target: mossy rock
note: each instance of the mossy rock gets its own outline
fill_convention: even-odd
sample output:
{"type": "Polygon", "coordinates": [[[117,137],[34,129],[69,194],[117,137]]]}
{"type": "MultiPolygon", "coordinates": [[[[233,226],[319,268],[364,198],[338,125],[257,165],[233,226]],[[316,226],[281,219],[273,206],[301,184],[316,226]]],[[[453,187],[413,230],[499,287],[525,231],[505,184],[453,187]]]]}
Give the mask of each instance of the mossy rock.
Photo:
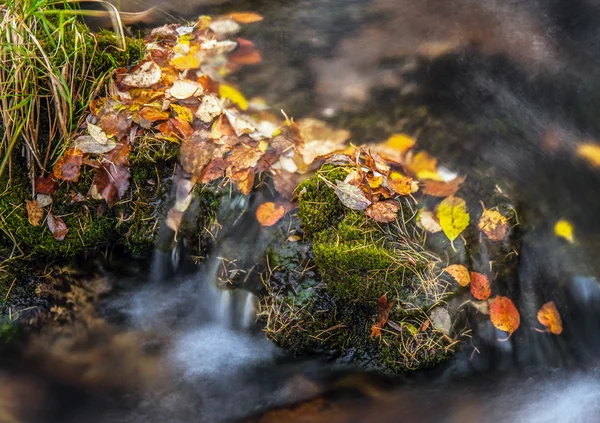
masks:
{"type": "Polygon", "coordinates": [[[296,354],[323,353],[350,358],[369,367],[393,373],[398,373],[431,367],[444,360],[455,351],[459,334],[452,332],[446,334],[428,325],[430,311],[455,294],[450,285],[439,277],[440,258],[424,248],[425,236],[413,221],[416,212],[409,201],[401,201],[402,207],[396,222],[384,226],[366,218],[363,212],[353,211],[343,206],[332,189],[322,179],[333,182],[344,179],[350,169],[342,166],[327,165],[298,187],[298,211],[290,223],[280,224],[280,240],[275,242],[269,254],[270,276],[267,295],[263,298],[262,307],[268,337],[284,348],[296,354]],[[394,304],[389,314],[394,328],[387,327],[380,337],[371,337],[371,327],[378,322],[378,300],[384,293],[394,304]],[[305,238],[293,243],[285,241],[291,233],[302,234],[305,238]]]}

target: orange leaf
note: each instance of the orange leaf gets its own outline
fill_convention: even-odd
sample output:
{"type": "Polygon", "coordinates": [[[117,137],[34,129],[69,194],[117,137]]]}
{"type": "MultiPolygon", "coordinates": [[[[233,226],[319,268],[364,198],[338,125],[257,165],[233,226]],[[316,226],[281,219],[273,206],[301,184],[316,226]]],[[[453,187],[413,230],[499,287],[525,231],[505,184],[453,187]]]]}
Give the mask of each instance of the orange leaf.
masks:
{"type": "Polygon", "coordinates": [[[222,16],[230,19],[239,23],[246,24],[258,22],[264,19],[261,15],[253,12],[233,12],[222,16]]]}
{"type": "Polygon", "coordinates": [[[408,178],[404,176],[397,172],[392,172],[389,176],[387,180],[388,185],[396,194],[401,195],[410,195],[412,192],[412,178],[408,178]]]}
{"type": "Polygon", "coordinates": [[[549,329],[551,333],[558,335],[562,333],[563,329],[561,316],[558,311],[554,302],[550,301],[541,307],[537,314],[538,321],[549,329]]]}
{"type": "Polygon", "coordinates": [[[234,183],[239,191],[245,195],[249,195],[252,190],[254,183],[255,176],[253,168],[249,168],[237,172],[232,175],[231,178],[234,183]]]}
{"type": "Polygon", "coordinates": [[[487,300],[491,294],[491,290],[489,281],[487,277],[481,273],[471,272],[471,291],[474,297],[479,300],[487,300]]]}
{"type": "Polygon", "coordinates": [[[508,297],[498,296],[490,300],[489,304],[490,318],[493,325],[498,329],[508,332],[509,336],[515,331],[517,330],[520,324],[520,315],[514,304],[508,297]]]}
{"type": "Polygon", "coordinates": [[[379,322],[371,327],[371,332],[370,337],[373,338],[381,335],[381,329],[386,325],[389,318],[389,314],[393,306],[393,302],[388,302],[387,294],[383,294],[378,300],[378,312],[379,322]]]}
{"type": "Polygon", "coordinates": [[[257,209],[256,212],[256,217],[261,226],[266,226],[264,227],[272,226],[278,222],[285,214],[285,208],[272,202],[262,203],[257,209]]]}
{"type": "Polygon", "coordinates": [[[442,269],[446,272],[452,276],[460,286],[466,287],[470,284],[471,278],[469,271],[464,265],[458,264],[454,264],[442,269]]]}
{"type": "Polygon", "coordinates": [[[454,195],[458,190],[466,178],[462,177],[456,177],[456,178],[448,182],[443,181],[427,180],[422,190],[424,194],[437,197],[446,197],[454,195]]]}
{"type": "Polygon", "coordinates": [[[260,52],[256,49],[251,41],[246,40],[242,38],[238,38],[239,47],[232,53],[229,56],[230,61],[238,64],[245,65],[250,65],[260,63],[262,59],[260,52]]]}

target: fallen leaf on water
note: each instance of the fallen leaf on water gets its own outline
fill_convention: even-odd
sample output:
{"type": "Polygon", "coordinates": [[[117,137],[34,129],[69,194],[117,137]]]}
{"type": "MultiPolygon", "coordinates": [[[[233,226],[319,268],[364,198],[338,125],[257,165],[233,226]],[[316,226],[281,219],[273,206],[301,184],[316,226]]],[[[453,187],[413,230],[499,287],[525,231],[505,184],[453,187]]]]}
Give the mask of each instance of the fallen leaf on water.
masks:
{"type": "Polygon", "coordinates": [[[262,61],[262,57],[259,51],[254,47],[253,43],[247,40],[238,37],[238,48],[233,52],[229,56],[229,60],[234,63],[242,65],[251,65],[260,63],[262,61]]]}
{"type": "Polygon", "coordinates": [[[371,201],[367,199],[363,191],[358,187],[349,184],[339,180],[337,180],[335,186],[327,181],[327,182],[334,190],[337,196],[345,206],[353,210],[365,210],[371,203],[371,201]]]}
{"type": "Polygon", "coordinates": [[[122,83],[131,87],[142,88],[148,88],[159,82],[162,74],[161,68],[150,60],[139,65],[133,72],[129,73],[122,79],[122,83]]]}
{"type": "Polygon", "coordinates": [[[582,158],[586,160],[589,164],[595,167],[600,167],[600,145],[593,143],[582,143],[577,146],[577,155],[582,158]]]}
{"type": "Polygon", "coordinates": [[[194,81],[186,80],[176,80],[167,92],[173,97],[177,99],[182,100],[195,96],[202,94],[203,90],[202,85],[194,81]]]}
{"type": "Polygon", "coordinates": [[[36,200],[26,200],[26,207],[28,218],[29,223],[33,226],[39,226],[44,216],[44,209],[40,206],[36,200]]]}
{"type": "Polygon", "coordinates": [[[56,240],[61,241],[65,238],[69,230],[64,222],[60,217],[56,217],[49,211],[47,221],[48,227],[53,236],[56,240]]]}
{"type": "Polygon", "coordinates": [[[262,204],[257,208],[256,213],[256,217],[261,226],[267,227],[272,226],[278,222],[285,214],[285,208],[281,205],[277,205],[272,202],[267,202],[262,204]]]}
{"type": "Polygon", "coordinates": [[[220,97],[224,99],[229,99],[233,103],[237,105],[241,110],[247,110],[248,106],[248,102],[244,96],[240,91],[233,87],[225,84],[221,84],[219,88],[219,93],[220,97]]]}
{"type": "Polygon", "coordinates": [[[433,212],[429,210],[421,210],[419,214],[419,222],[422,227],[428,232],[433,233],[437,233],[442,231],[442,227],[433,212]]]}
{"type": "Polygon", "coordinates": [[[56,178],[72,182],[77,182],[80,175],[80,169],[83,162],[83,152],[76,148],[68,148],[54,165],[53,169],[53,173],[56,178]]]}
{"type": "Polygon", "coordinates": [[[378,305],[378,314],[379,320],[376,324],[371,327],[371,332],[370,337],[373,338],[381,335],[381,330],[387,323],[389,318],[389,314],[393,306],[393,302],[388,302],[387,294],[383,294],[378,300],[377,307],[378,305]]]}
{"type": "Polygon", "coordinates": [[[222,16],[231,19],[236,22],[244,24],[247,24],[262,21],[263,17],[259,14],[252,12],[233,12],[222,16]]]}
{"type": "Polygon", "coordinates": [[[398,213],[400,209],[400,205],[397,201],[393,200],[384,201],[373,203],[366,209],[366,215],[378,222],[385,223],[389,223],[397,219],[398,213]]]}
{"type": "Polygon", "coordinates": [[[472,272],[471,271],[470,278],[471,292],[474,297],[479,300],[487,300],[491,294],[491,290],[489,281],[486,275],[480,273],[472,272]]]}
{"type": "Polygon", "coordinates": [[[497,296],[490,300],[489,303],[490,319],[493,325],[498,329],[507,332],[509,337],[517,330],[520,324],[520,315],[514,304],[509,298],[502,296],[497,296]]]}
{"type": "Polygon", "coordinates": [[[539,310],[537,314],[538,321],[543,325],[547,327],[551,333],[558,335],[562,333],[563,329],[561,316],[558,311],[554,302],[550,300],[550,302],[544,304],[539,310]]]}
{"type": "Polygon", "coordinates": [[[231,177],[232,181],[240,192],[245,195],[249,195],[252,190],[254,183],[255,176],[254,171],[251,167],[250,168],[235,172],[231,177]]]}
{"type": "Polygon", "coordinates": [[[416,144],[416,139],[404,134],[392,134],[385,142],[375,146],[375,149],[381,157],[397,163],[401,163],[404,154],[416,144]]]}
{"type": "Polygon", "coordinates": [[[444,232],[450,241],[454,241],[469,224],[469,215],[467,211],[466,204],[462,198],[452,196],[443,200],[438,206],[437,213],[437,217],[444,232]]]}
{"type": "Polygon", "coordinates": [[[452,276],[459,285],[465,287],[469,285],[471,281],[471,276],[468,269],[464,265],[458,264],[454,264],[442,269],[446,272],[452,276]]]}
{"type": "Polygon", "coordinates": [[[418,179],[422,180],[426,179],[437,180],[443,180],[440,176],[437,171],[437,158],[433,157],[424,151],[420,151],[412,157],[408,166],[411,172],[415,174],[418,179]]]}
{"type": "Polygon", "coordinates": [[[499,211],[491,209],[485,209],[478,223],[478,228],[487,235],[487,237],[493,241],[502,241],[505,237],[508,230],[508,224],[507,226],[508,219],[499,212],[499,211]]]}
{"type": "Polygon", "coordinates": [[[438,197],[448,197],[454,195],[458,190],[466,178],[462,177],[457,177],[452,180],[447,182],[443,181],[427,180],[422,188],[422,192],[427,195],[438,197]]]}
{"type": "Polygon", "coordinates": [[[556,235],[565,239],[570,243],[574,243],[574,233],[572,224],[566,220],[562,219],[557,221],[554,228],[554,231],[556,235]]]}

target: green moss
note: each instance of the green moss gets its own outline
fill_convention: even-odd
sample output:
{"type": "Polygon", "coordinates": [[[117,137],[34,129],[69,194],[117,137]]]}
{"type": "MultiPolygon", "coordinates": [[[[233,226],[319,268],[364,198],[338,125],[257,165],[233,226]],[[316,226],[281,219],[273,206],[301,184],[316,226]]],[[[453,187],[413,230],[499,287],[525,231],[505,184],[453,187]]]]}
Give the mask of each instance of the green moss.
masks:
{"type": "Polygon", "coordinates": [[[347,169],[330,165],[325,165],[318,171],[317,175],[307,180],[298,186],[296,191],[298,194],[299,203],[298,216],[302,223],[302,228],[309,234],[315,234],[323,230],[336,222],[344,216],[345,208],[336,195],[334,190],[328,186],[320,177],[322,177],[333,183],[337,180],[344,180],[349,172],[347,169]]]}

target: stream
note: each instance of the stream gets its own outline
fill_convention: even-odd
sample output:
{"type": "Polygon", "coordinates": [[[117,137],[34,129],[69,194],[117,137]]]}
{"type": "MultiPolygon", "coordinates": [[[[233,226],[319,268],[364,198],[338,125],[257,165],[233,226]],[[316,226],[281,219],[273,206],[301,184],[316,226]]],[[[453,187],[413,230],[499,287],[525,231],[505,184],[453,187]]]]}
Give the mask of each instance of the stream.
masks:
{"type": "Polygon", "coordinates": [[[124,263],[110,267],[97,266],[99,277],[88,286],[92,290],[111,287],[81,319],[81,324],[64,339],[43,334],[2,362],[0,376],[0,406],[10,404],[30,423],[352,422],[594,422],[600,420],[600,260],[600,171],[575,154],[579,140],[600,140],[600,2],[595,0],[507,1],[298,0],[275,6],[268,1],[186,2],[185,7],[170,1],[131,1],[131,12],[157,7],[152,27],[203,11],[254,10],[266,17],[246,34],[265,55],[262,64],[235,76],[244,92],[264,95],[268,102],[294,116],[311,114],[351,128],[358,141],[382,139],[382,134],[423,128],[418,142],[448,168],[475,180],[484,174],[503,182],[520,213],[521,237],[517,280],[509,290],[522,314],[521,328],[509,340],[488,321],[476,323],[472,336],[451,360],[433,369],[408,376],[386,375],[326,356],[292,357],[268,340],[257,323],[258,299],[249,289],[223,290],[216,287],[220,272],[229,262],[252,263],[265,254],[272,234],[252,220],[256,198],[235,198],[221,203],[218,220],[222,228],[204,260],[195,265],[183,244],[170,251],[158,247],[148,264],[124,263]],[[533,330],[539,304],[552,297],[563,315],[564,331],[559,337],[533,330]],[[559,218],[574,222],[576,243],[571,245],[555,235],[552,228],[559,218]],[[427,108],[427,117],[414,120],[406,109],[427,108]],[[444,134],[442,141],[435,133],[435,122],[443,122],[444,134]],[[377,121],[370,127],[365,123],[370,116],[377,121]]]}

